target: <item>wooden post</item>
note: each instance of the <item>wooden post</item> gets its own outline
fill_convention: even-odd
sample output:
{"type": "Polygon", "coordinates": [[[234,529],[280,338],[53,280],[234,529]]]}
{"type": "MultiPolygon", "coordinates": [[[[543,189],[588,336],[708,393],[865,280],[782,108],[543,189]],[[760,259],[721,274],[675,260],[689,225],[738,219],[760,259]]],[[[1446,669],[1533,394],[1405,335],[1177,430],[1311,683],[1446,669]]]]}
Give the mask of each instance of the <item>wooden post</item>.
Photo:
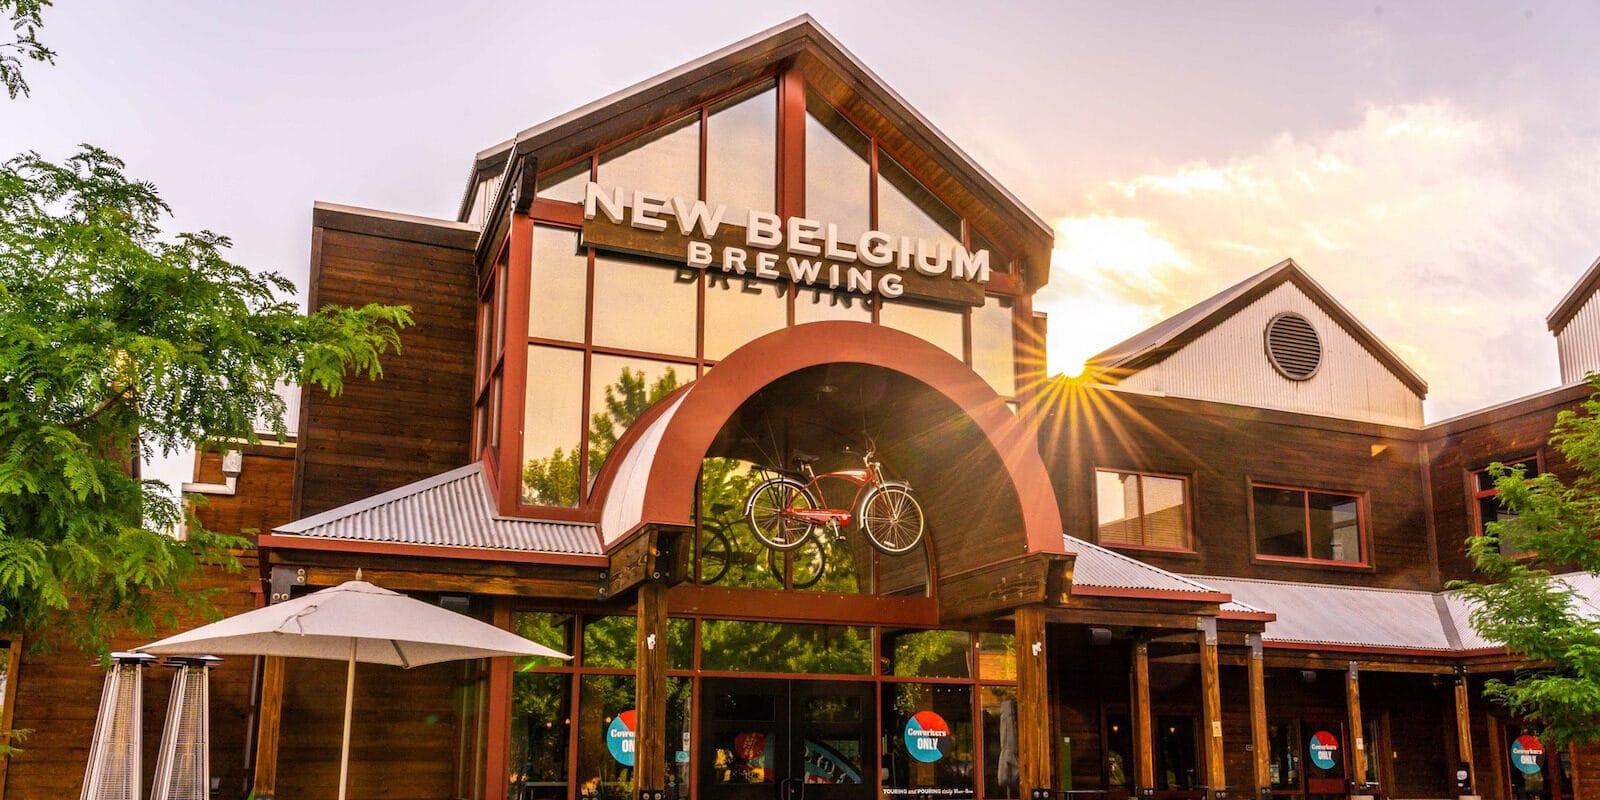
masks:
{"type": "MultiPolygon", "coordinates": [[[[488,697],[484,717],[486,729],[486,744],[484,770],[485,798],[504,798],[508,795],[513,674],[514,659],[507,657],[489,658],[488,697]]],[[[492,612],[492,621],[497,627],[510,630],[513,622],[509,598],[496,598],[492,612]]]]}
{"type": "Polygon", "coordinates": [[[1052,788],[1050,710],[1047,677],[1046,626],[1043,606],[1030,605],[1017,608],[1014,615],[1017,653],[1018,709],[1018,745],[1021,791],[1022,797],[1033,798],[1038,791],[1048,791],[1052,788]]]}
{"type": "Polygon", "coordinates": [[[1371,796],[1363,789],[1368,780],[1366,757],[1366,746],[1359,694],[1359,669],[1356,661],[1350,661],[1346,674],[1346,685],[1348,724],[1350,731],[1349,738],[1353,742],[1351,778],[1353,784],[1352,799],[1371,796]]]}
{"type": "Polygon", "coordinates": [[[1477,792],[1470,723],[1470,713],[1467,677],[1459,667],[1455,677],[1454,690],[1456,731],[1459,762],[1465,765],[1466,780],[1461,792],[1462,797],[1475,796],[1477,792]]]}
{"type": "Polygon", "coordinates": [[[634,764],[635,790],[639,797],[652,798],[666,789],[666,756],[667,630],[666,585],[653,581],[642,584],[638,590],[635,692],[635,741],[634,764]]]}
{"type": "Polygon", "coordinates": [[[263,658],[257,725],[252,795],[259,800],[272,800],[276,795],[276,772],[282,711],[285,664],[282,657],[268,656],[263,658]]]}
{"type": "Polygon", "coordinates": [[[1133,733],[1135,742],[1135,796],[1142,798],[1154,797],[1155,777],[1153,759],[1153,729],[1150,700],[1149,669],[1149,644],[1143,637],[1134,642],[1132,678],[1133,733]]]}
{"type": "Polygon", "coordinates": [[[1248,685],[1251,721],[1251,737],[1253,776],[1257,796],[1262,798],[1270,786],[1268,726],[1264,687],[1264,658],[1262,638],[1260,634],[1249,634],[1246,639],[1250,649],[1248,665],[1248,685]]]}
{"type": "Polygon", "coordinates": [[[1199,657],[1203,698],[1203,732],[1206,783],[1212,800],[1221,800],[1226,797],[1226,781],[1224,764],[1216,622],[1215,617],[1202,617],[1199,621],[1199,657]]]}

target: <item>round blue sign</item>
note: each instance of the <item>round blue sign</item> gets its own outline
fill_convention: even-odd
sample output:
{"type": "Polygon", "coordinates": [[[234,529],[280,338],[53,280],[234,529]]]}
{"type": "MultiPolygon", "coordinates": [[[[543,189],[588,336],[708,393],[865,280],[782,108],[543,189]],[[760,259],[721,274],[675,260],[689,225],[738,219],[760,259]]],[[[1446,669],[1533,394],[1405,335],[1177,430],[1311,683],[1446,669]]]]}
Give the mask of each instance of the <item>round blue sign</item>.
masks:
{"type": "Polygon", "coordinates": [[[950,749],[950,733],[948,725],[939,714],[931,711],[922,711],[917,713],[907,721],[904,732],[906,749],[913,758],[924,763],[936,762],[943,758],[950,749]]]}
{"type": "Polygon", "coordinates": [[[1531,775],[1539,773],[1543,768],[1545,757],[1545,751],[1542,743],[1537,737],[1530,735],[1520,735],[1512,743],[1510,749],[1511,760],[1514,767],[1524,774],[1531,775]]]}
{"type": "Polygon", "coordinates": [[[1327,731],[1317,731],[1310,738],[1308,746],[1309,756],[1313,765],[1320,769],[1325,770],[1333,769],[1338,762],[1339,743],[1337,738],[1331,733],[1327,731]]]}
{"type": "Polygon", "coordinates": [[[610,754],[620,765],[632,767],[635,762],[635,710],[629,709],[618,714],[610,723],[607,733],[607,743],[610,754]]]}

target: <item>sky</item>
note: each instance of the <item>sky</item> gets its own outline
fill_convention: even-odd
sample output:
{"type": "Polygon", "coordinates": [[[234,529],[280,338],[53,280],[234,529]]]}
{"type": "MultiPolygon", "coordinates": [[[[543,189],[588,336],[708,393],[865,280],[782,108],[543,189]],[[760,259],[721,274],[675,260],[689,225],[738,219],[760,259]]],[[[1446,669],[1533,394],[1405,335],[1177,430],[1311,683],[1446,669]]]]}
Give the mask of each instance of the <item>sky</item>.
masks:
{"type": "MultiPolygon", "coordinates": [[[[47,10],[41,39],[59,53],[55,66],[28,65],[31,98],[0,102],[0,158],[29,149],[59,159],[86,141],[126,159],[130,173],[154,183],[174,209],[171,230],[213,229],[232,238],[235,261],[306,281],[312,201],[327,201],[453,219],[474,153],[518,131],[806,12],[1056,230],[1051,279],[1035,305],[1050,314],[1050,367],[1071,374],[1091,355],[1262,269],[1291,256],[1430,383],[1425,416],[1433,421],[1556,386],[1556,350],[1544,318],[1600,252],[1600,72],[1591,65],[1600,7],[1591,3],[894,2],[458,3],[418,2],[133,3],[65,1],[47,10]]],[[[180,457],[159,468],[187,472],[180,457]]]]}

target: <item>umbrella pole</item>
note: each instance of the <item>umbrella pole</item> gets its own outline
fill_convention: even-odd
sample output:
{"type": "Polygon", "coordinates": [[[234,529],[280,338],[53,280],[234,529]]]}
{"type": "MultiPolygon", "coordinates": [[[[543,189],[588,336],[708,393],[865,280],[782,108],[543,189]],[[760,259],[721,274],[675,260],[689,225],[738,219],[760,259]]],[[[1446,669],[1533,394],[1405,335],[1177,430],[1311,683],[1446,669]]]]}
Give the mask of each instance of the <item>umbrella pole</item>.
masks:
{"type": "Polygon", "coordinates": [[[349,660],[347,666],[347,678],[340,771],[338,800],[345,800],[346,796],[349,753],[356,657],[357,641],[352,638],[349,660]]]}

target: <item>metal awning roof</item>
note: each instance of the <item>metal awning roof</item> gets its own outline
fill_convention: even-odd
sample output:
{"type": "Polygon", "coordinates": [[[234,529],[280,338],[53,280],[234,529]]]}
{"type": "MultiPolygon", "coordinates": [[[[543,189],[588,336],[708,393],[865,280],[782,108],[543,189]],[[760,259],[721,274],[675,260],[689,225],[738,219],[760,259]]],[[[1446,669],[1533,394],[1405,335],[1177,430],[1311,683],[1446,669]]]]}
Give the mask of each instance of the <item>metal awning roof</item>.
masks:
{"type": "Polygon", "coordinates": [[[1229,602],[1226,592],[1193,578],[1173,573],[1107,548],[1069,535],[1064,535],[1067,550],[1076,554],[1070,591],[1082,594],[1105,593],[1152,593],[1176,598],[1202,601],[1229,602]],[[1108,590],[1099,593],[1092,590],[1108,590]]]}
{"type": "Polygon", "coordinates": [[[528,519],[497,516],[481,463],[476,463],[280,526],[272,533],[286,537],[295,536],[329,540],[478,549],[568,555],[603,555],[594,525],[587,523],[528,519]]]}

